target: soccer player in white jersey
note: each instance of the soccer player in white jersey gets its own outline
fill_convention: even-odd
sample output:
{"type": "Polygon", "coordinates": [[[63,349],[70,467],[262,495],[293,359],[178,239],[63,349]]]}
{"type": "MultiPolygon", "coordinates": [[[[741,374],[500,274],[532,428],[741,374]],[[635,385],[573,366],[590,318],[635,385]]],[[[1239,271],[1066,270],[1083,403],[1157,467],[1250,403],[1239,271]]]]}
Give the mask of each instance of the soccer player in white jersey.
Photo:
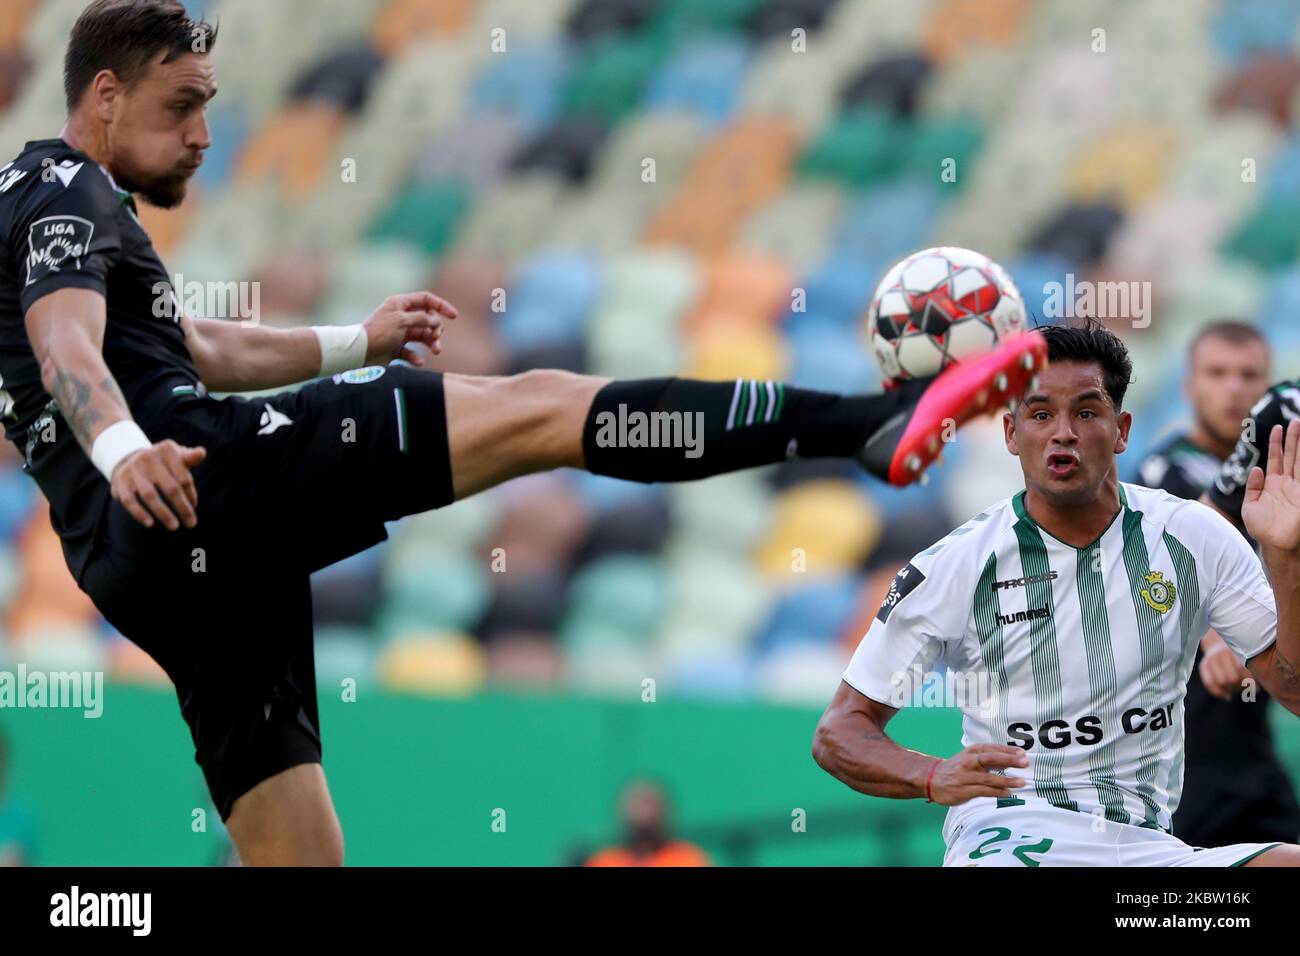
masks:
{"type": "Polygon", "coordinates": [[[1117,480],[1116,456],[1126,448],[1132,416],[1121,409],[1132,368],[1126,349],[1114,334],[1092,323],[1082,328],[1046,328],[1051,365],[1004,420],[1006,446],[1021,462],[1026,490],[990,508],[913,558],[897,577],[817,729],[812,752],[819,765],[854,789],[878,797],[920,798],[950,807],[944,824],[945,866],[1119,865],[1300,865],[1300,845],[1267,843],[1197,849],[1168,832],[1181,795],[1183,740],[1182,702],[1200,638],[1213,627],[1261,685],[1292,713],[1300,713],[1300,494],[1300,421],[1270,434],[1267,467],[1251,472],[1242,511],[1245,525],[1261,546],[1263,565],[1237,530],[1209,507],[1117,480]],[[936,674],[962,692],[963,749],[946,759],[902,748],[885,734],[885,726],[914,689],[936,674]]]}

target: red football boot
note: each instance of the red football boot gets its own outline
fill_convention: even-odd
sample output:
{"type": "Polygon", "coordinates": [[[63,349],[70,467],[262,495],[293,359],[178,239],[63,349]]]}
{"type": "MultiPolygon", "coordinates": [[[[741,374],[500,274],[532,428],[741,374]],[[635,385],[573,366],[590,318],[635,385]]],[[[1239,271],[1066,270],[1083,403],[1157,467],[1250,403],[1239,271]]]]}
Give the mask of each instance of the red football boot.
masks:
{"type": "Polygon", "coordinates": [[[1047,341],[1038,333],[1031,331],[1003,341],[995,351],[955,363],[933,378],[912,380],[899,386],[907,405],[868,440],[857,456],[864,469],[893,485],[906,486],[918,480],[943,451],[945,430],[950,432],[978,416],[991,413],[1021,396],[1032,380],[1047,364],[1047,341]]]}

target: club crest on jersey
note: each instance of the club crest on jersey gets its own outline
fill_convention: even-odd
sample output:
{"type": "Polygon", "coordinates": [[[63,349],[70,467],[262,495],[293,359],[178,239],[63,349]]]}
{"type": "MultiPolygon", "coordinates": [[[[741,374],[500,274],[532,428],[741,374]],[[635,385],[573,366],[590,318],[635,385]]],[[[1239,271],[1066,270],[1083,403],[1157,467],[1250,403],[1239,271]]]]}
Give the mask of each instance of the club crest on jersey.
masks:
{"type": "Polygon", "coordinates": [[[385,370],[384,366],[372,366],[363,368],[349,370],[333,376],[334,383],[362,384],[376,380],[384,374],[385,370]]]}
{"type": "Polygon", "coordinates": [[[910,562],[906,567],[900,570],[891,584],[889,591],[878,612],[877,619],[885,624],[895,606],[925,580],[925,576],[910,562]]]}
{"type": "Polygon", "coordinates": [[[1152,609],[1162,614],[1168,612],[1173,606],[1177,598],[1177,589],[1174,583],[1164,581],[1162,572],[1155,571],[1145,576],[1148,587],[1141,590],[1141,596],[1152,609]]]}
{"type": "Polygon", "coordinates": [[[26,285],[30,285],[51,274],[59,272],[66,268],[81,269],[82,259],[88,252],[95,224],[78,216],[62,215],[36,220],[29,228],[29,252],[27,260],[28,270],[26,285]]]}

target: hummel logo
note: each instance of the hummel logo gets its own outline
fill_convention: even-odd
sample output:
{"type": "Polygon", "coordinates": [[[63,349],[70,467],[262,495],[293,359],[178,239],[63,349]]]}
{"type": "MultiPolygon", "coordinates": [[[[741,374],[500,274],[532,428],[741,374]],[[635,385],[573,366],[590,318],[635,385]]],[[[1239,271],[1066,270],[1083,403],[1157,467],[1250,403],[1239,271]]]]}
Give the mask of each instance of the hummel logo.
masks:
{"type": "Polygon", "coordinates": [[[1024,611],[1015,612],[1009,615],[996,614],[996,623],[1001,626],[1051,617],[1051,612],[1047,606],[1036,609],[1031,608],[1024,611]]]}
{"type": "Polygon", "coordinates": [[[259,422],[261,426],[257,435],[270,435],[282,427],[293,424],[292,420],[285,415],[272,408],[269,404],[264,403],[265,410],[262,414],[259,422]]]}

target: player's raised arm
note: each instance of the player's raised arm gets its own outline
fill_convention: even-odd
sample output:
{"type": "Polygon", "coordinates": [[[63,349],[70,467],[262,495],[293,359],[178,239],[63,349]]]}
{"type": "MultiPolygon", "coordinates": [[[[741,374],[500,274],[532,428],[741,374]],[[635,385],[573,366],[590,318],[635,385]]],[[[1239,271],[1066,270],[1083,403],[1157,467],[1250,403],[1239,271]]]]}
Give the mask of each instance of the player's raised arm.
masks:
{"type": "Polygon", "coordinates": [[[1277,607],[1277,639],[1269,648],[1247,661],[1248,669],[1272,696],[1294,713],[1300,714],[1300,552],[1300,421],[1292,421],[1284,432],[1281,425],[1274,426],[1269,433],[1266,469],[1253,468],[1248,476],[1241,516],[1247,529],[1259,544],[1264,565],[1268,570],[1277,607]]]}
{"type": "Polygon", "coordinates": [[[947,760],[901,747],[884,733],[884,727],[898,710],[865,696],[843,681],[816,728],[813,746],[813,758],[823,769],[855,790],[873,796],[893,798],[923,798],[949,807],[977,797],[1005,797],[1026,784],[1024,779],[993,772],[1004,768],[1028,766],[1028,758],[1023,749],[1014,746],[976,743],[947,760]]]}
{"type": "Polygon", "coordinates": [[[186,448],[170,440],[153,445],[132,418],[131,412],[102,355],[107,306],[102,294],[92,289],[67,287],[43,296],[26,309],[25,328],[41,371],[41,381],[86,454],[111,484],[113,496],[142,524],[151,527],[157,519],[170,530],[196,525],[197,491],[189,470],[205,458],[205,450],[186,448]]]}
{"type": "Polygon", "coordinates": [[[186,343],[204,385],[215,391],[235,392],[280,387],[320,376],[400,358],[422,367],[424,360],[409,346],[419,342],[438,355],[444,319],[457,318],[456,308],[431,292],[423,291],[390,296],[360,325],[281,329],[226,320],[182,317],[186,343]]]}

